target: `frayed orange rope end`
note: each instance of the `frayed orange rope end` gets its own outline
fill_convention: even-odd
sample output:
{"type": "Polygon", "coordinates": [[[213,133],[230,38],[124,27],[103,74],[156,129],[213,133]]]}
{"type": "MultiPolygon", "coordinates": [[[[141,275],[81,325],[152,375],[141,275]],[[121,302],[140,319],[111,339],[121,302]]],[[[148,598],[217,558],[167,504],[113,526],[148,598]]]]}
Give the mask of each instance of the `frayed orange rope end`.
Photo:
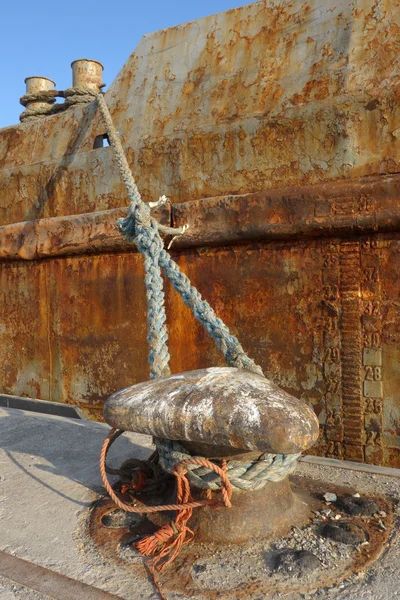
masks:
{"type": "MultiPolygon", "coordinates": [[[[140,553],[145,556],[154,555],[152,570],[156,569],[161,572],[166,566],[175,560],[184,545],[190,542],[194,537],[194,533],[187,527],[187,523],[192,515],[192,509],[181,509],[177,515],[175,521],[165,525],[152,535],[144,538],[134,544],[140,553]]],[[[175,473],[177,480],[177,503],[182,504],[192,501],[190,493],[190,485],[185,475],[186,469],[180,472],[176,469],[175,473]]]]}
{"type": "Polygon", "coordinates": [[[193,538],[194,534],[186,525],[186,523],[182,523],[178,531],[176,521],[164,526],[154,534],[146,537],[134,544],[140,553],[145,556],[154,556],[153,567],[162,572],[166,566],[175,560],[184,545],[190,542],[193,538]]]}

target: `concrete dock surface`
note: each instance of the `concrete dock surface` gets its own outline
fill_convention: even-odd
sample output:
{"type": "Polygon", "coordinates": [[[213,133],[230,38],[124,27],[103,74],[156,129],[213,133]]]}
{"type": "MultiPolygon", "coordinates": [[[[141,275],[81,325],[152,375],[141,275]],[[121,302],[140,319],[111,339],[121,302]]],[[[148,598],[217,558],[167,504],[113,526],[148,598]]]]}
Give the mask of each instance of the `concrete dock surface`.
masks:
{"type": "MultiPolygon", "coordinates": [[[[104,495],[98,467],[99,452],[109,427],[100,423],[38,414],[12,409],[0,409],[0,600],[82,599],[116,597],[126,600],[152,600],[159,597],[143,565],[143,560],[133,549],[112,560],[88,536],[88,518],[93,503],[104,495]],[[29,570],[29,564],[19,562],[13,571],[11,556],[51,571],[48,578],[29,570]],[[73,586],[74,581],[91,587],[73,586]]],[[[393,509],[389,528],[378,518],[387,536],[375,559],[364,569],[345,570],[361,548],[350,548],[339,542],[322,541],[296,529],[274,548],[308,548],[311,540],[321,565],[319,574],[309,574],[302,580],[300,576],[278,580],[268,567],[271,545],[256,542],[251,549],[233,547],[217,548],[213,554],[187,549],[177,569],[191,569],[191,582],[186,589],[178,585],[174,591],[169,577],[163,590],[168,600],[182,600],[189,597],[198,600],[219,596],[225,600],[244,598],[254,600],[283,598],[297,600],[310,598],[348,600],[389,600],[400,597],[400,537],[399,530],[400,482],[399,471],[388,469],[369,473],[349,468],[338,468],[338,462],[311,458],[299,463],[294,480],[295,485],[307,486],[311,480],[322,489],[348,488],[349,493],[385,498],[393,509]],[[329,580],[329,573],[342,564],[347,576],[338,578],[337,584],[329,580]],[[275,583],[270,592],[265,593],[267,580],[275,583]],[[337,560],[337,565],[330,565],[329,560],[337,560]]],[[[143,435],[124,434],[110,451],[109,463],[118,467],[125,458],[146,458],[151,452],[151,439],[143,435]]]]}

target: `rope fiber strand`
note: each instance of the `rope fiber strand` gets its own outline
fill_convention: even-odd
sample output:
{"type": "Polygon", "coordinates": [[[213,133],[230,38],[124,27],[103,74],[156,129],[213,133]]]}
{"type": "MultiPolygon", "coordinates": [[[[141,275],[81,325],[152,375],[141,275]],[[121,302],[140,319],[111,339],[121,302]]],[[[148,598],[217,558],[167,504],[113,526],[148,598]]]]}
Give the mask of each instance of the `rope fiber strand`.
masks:
{"type": "MultiPolygon", "coordinates": [[[[301,454],[274,454],[264,453],[256,460],[249,461],[241,460],[228,460],[226,473],[234,492],[255,491],[262,489],[268,481],[273,482],[280,481],[295,470],[297,461],[301,454]]],[[[184,447],[177,441],[157,439],[156,442],[160,464],[164,470],[172,474],[176,466],[187,459],[192,458],[184,447]]],[[[200,489],[221,490],[221,481],[215,472],[206,465],[193,462],[188,467],[187,477],[192,485],[200,489]]]]}

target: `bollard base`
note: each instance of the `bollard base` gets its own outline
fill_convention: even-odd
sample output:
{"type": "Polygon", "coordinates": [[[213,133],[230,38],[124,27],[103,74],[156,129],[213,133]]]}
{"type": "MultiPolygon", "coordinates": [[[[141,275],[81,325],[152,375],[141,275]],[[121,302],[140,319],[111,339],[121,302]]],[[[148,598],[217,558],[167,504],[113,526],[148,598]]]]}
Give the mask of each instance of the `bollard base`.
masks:
{"type": "MultiPolygon", "coordinates": [[[[279,482],[268,482],[263,489],[253,492],[234,493],[232,497],[232,508],[228,509],[222,507],[217,509],[208,506],[194,510],[192,518],[188,521],[188,526],[195,532],[197,541],[206,543],[231,544],[242,544],[251,540],[276,538],[287,533],[294,524],[301,526],[308,521],[314,500],[305,494],[300,496],[292,491],[288,477],[279,482]]],[[[171,520],[171,513],[155,513],[148,516],[149,520],[159,526],[163,525],[171,520]]]]}
{"type": "Polygon", "coordinates": [[[305,525],[310,515],[310,505],[292,491],[288,477],[279,482],[268,482],[263,489],[255,492],[236,493],[232,497],[232,509],[221,508],[216,510],[210,507],[206,507],[196,510],[189,522],[189,526],[196,532],[197,541],[227,544],[232,543],[241,544],[251,540],[260,539],[268,539],[287,534],[293,524],[305,525]]]}
{"type": "MultiPolygon", "coordinates": [[[[389,497],[380,495],[383,479],[386,494],[398,493],[398,480],[366,474],[350,475],[355,487],[349,486],[348,475],[344,470],[298,463],[299,474],[290,476],[291,489],[285,481],[273,484],[254,494],[233,494],[233,509],[221,509],[212,511],[208,508],[196,509],[189,525],[197,530],[193,542],[185,545],[173,564],[156,576],[164,593],[197,600],[217,597],[221,600],[273,598],[284,596],[291,600],[297,600],[302,595],[310,594],[319,598],[326,598],[326,588],[337,590],[329,598],[340,600],[363,597],[370,592],[371,578],[360,579],[356,576],[370,567],[379,579],[374,588],[375,597],[390,600],[394,593],[380,594],[381,588],[394,578],[393,568],[400,550],[392,503],[389,497]],[[340,508],[340,501],[349,496],[355,498],[360,497],[370,514],[349,515],[340,508]],[[339,502],[327,502],[324,497],[326,493],[335,494],[339,502]],[[351,586],[350,595],[342,594],[346,585],[351,586]],[[273,494],[275,512],[269,511],[273,494]],[[371,503],[378,512],[371,515],[371,503]],[[255,524],[253,517],[257,512],[259,521],[255,524]],[[242,543],[233,543],[246,538],[250,538],[242,543]]],[[[90,515],[87,531],[101,555],[119,568],[124,566],[128,581],[135,577],[135,584],[149,576],[143,568],[143,558],[138,553],[134,543],[157,531],[158,526],[175,517],[172,511],[156,524],[146,517],[124,512],[116,508],[111,499],[104,497],[94,504],[90,515]]],[[[157,502],[167,496],[160,491],[157,502]]],[[[391,591],[396,589],[391,582],[391,591]]]]}

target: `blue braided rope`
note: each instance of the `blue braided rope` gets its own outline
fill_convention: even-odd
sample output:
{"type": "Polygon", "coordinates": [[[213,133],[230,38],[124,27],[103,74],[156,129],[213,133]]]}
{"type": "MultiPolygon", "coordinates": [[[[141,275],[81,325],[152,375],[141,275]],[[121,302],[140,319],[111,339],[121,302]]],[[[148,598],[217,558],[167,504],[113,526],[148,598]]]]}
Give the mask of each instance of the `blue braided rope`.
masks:
{"type": "MultiPolygon", "coordinates": [[[[145,258],[145,263],[150,254],[158,253],[158,271],[161,267],[165,274],[171,282],[174,288],[181,296],[184,303],[189,307],[196,318],[215,342],[223,354],[228,365],[234,367],[251,371],[263,375],[261,368],[246,354],[237,338],[231,334],[224,322],[217,316],[212,308],[195,287],[191,285],[189,278],[181,272],[177,264],[163,248],[163,244],[154,219],[151,219],[152,226],[144,226],[137,235],[138,227],[135,218],[135,209],[131,203],[129,216],[117,222],[119,229],[126,239],[135,243],[145,258]]],[[[157,303],[156,311],[150,315],[150,305],[148,318],[149,324],[149,344],[154,329],[161,325],[160,307],[164,308],[163,315],[165,315],[164,302],[164,296],[162,292],[157,295],[157,303]]],[[[156,284],[155,279],[146,281],[146,286],[151,297],[156,284]]],[[[151,344],[149,361],[151,365],[155,357],[151,344]]]]}
{"type": "Polygon", "coordinates": [[[171,282],[174,288],[181,296],[183,301],[191,310],[196,319],[201,323],[206,331],[216,343],[218,347],[223,354],[228,365],[234,367],[251,371],[263,375],[262,369],[246,354],[237,338],[231,334],[228,328],[222,320],[217,316],[208,302],[204,300],[199,292],[191,283],[188,277],[183,273],[165,250],[162,250],[160,254],[160,264],[163,269],[165,274],[171,282]]]}
{"type": "Polygon", "coordinates": [[[128,217],[119,221],[119,227],[124,236],[129,240],[135,243],[144,258],[146,295],[148,310],[147,314],[150,375],[151,379],[170,374],[169,363],[168,338],[165,309],[165,298],[160,266],[160,255],[163,249],[163,243],[158,231],[156,221],[150,217],[150,212],[146,206],[147,211],[141,211],[131,202],[130,213],[128,217]]]}
{"type": "Polygon", "coordinates": [[[116,161],[130,201],[129,214],[127,218],[118,220],[117,224],[123,236],[135,244],[144,257],[146,291],[148,307],[148,327],[149,359],[151,378],[169,374],[169,361],[170,357],[167,344],[168,338],[166,323],[165,302],[161,269],[170,280],[174,288],[181,296],[184,302],[192,311],[195,317],[203,326],[223,354],[228,365],[251,371],[263,375],[261,368],[245,353],[238,339],[230,333],[228,328],[204,299],[164,249],[157,222],[151,215],[149,206],[143,201],[131,171],[103,95],[101,93],[95,98],[106,127],[109,140],[115,154],[116,161]]]}

